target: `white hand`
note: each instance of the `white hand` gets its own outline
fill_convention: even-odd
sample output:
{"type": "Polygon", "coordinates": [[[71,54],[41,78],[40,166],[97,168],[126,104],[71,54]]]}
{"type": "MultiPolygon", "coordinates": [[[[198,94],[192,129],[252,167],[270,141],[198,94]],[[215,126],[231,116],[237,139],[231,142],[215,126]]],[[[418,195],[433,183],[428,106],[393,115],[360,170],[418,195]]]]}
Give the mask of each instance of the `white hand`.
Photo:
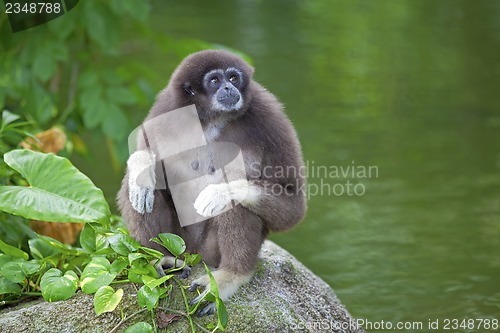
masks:
{"type": "Polygon", "coordinates": [[[146,212],[152,212],[154,200],[154,191],[156,183],[155,172],[155,155],[145,151],[137,151],[130,156],[127,162],[129,174],[129,199],[133,207],[138,213],[143,214],[146,212]]]}
{"type": "Polygon", "coordinates": [[[212,217],[221,213],[232,200],[234,200],[236,204],[240,203],[245,206],[253,205],[257,202],[260,194],[258,187],[253,185],[243,178],[229,183],[213,184],[208,185],[198,196],[194,203],[194,208],[199,215],[206,217],[212,217]]]}
{"type": "Polygon", "coordinates": [[[231,201],[231,195],[229,185],[224,183],[225,184],[212,184],[207,186],[198,196],[194,203],[194,207],[197,213],[202,216],[207,217],[212,217],[217,215],[221,213],[224,209],[231,201]]]}

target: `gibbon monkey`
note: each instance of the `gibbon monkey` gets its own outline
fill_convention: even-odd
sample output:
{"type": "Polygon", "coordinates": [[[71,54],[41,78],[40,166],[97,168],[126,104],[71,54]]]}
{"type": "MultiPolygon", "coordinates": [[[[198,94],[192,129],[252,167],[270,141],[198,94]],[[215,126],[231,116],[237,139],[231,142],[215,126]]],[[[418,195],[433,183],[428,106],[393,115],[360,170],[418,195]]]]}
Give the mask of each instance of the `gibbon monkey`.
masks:
{"type": "MultiPolygon", "coordinates": [[[[250,280],[256,266],[259,251],[264,240],[270,231],[284,231],[296,225],[304,216],[306,209],[304,167],[300,145],[294,128],[283,111],[283,107],[276,97],[252,79],[254,69],[241,58],[226,51],[206,50],[188,56],[174,72],[167,87],[160,92],[145,121],[154,122],[154,118],[178,109],[195,105],[203,139],[207,144],[228,143],[236,145],[241,151],[245,173],[227,183],[219,179],[211,180],[188,205],[205,221],[181,226],[177,209],[173,199],[170,185],[171,179],[165,170],[178,162],[160,158],[146,146],[148,141],[172,133],[159,127],[153,127],[146,133],[148,138],[139,142],[137,150],[129,157],[127,171],[118,194],[118,204],[132,236],[143,244],[163,251],[166,255],[163,265],[172,265],[173,261],[165,249],[161,249],[149,240],[164,232],[176,233],[183,238],[190,253],[199,253],[208,265],[217,268],[213,275],[218,285],[220,297],[225,300],[232,296],[240,286],[250,280]],[[163,188],[158,186],[159,181],[165,181],[163,188]],[[223,209],[232,203],[232,208],[223,209]]],[[[213,159],[210,154],[200,153],[196,159],[174,167],[205,175],[216,174],[213,159]]],[[[193,291],[200,286],[209,289],[209,278],[205,275],[195,279],[189,290],[193,291]]],[[[215,304],[208,304],[198,315],[203,315],[215,312],[215,304]]],[[[192,302],[201,300],[202,294],[192,302]]]]}

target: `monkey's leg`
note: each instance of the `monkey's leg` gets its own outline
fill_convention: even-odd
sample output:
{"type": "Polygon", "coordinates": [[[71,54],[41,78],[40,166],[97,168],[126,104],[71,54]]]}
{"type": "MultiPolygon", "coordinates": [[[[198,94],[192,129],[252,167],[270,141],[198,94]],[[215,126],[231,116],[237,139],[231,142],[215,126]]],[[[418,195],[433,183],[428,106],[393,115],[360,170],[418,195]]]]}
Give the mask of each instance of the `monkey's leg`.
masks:
{"type": "MultiPolygon", "coordinates": [[[[226,302],[238,289],[242,285],[250,281],[254,271],[258,258],[258,254],[265,236],[262,222],[259,217],[241,206],[238,206],[212,219],[209,228],[217,228],[217,234],[220,249],[221,257],[219,269],[212,273],[217,284],[220,298],[226,302]]],[[[198,302],[209,292],[210,286],[210,281],[209,276],[205,275],[193,281],[189,290],[194,291],[199,286],[205,287],[204,291],[190,303],[193,304],[198,302]]],[[[197,314],[201,316],[215,312],[215,304],[209,304],[197,314]]]]}
{"type": "Polygon", "coordinates": [[[183,278],[187,278],[191,272],[191,268],[189,266],[185,265],[183,260],[179,259],[177,259],[174,257],[170,255],[165,255],[160,261],[156,267],[157,273],[158,271],[159,276],[165,276],[165,274],[164,269],[171,268],[180,268],[182,267],[181,273],[181,277],[183,278]]]}
{"type": "Polygon", "coordinates": [[[129,199],[129,182],[127,174],[123,181],[122,186],[118,194],[118,205],[131,235],[144,246],[150,247],[162,252],[166,255],[171,255],[165,248],[154,242],[150,242],[151,238],[157,237],[161,233],[174,233],[183,237],[182,230],[177,219],[173,202],[165,190],[155,190],[153,195],[154,201],[152,212],[138,213],[129,199]]]}

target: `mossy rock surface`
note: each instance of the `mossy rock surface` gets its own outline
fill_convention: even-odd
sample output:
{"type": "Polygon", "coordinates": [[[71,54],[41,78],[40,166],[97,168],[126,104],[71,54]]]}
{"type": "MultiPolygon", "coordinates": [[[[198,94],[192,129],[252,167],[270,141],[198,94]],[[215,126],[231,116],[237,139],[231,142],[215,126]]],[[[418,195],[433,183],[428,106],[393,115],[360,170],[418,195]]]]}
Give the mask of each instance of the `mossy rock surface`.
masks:
{"type": "MultiPolygon", "coordinates": [[[[229,324],[225,332],[235,333],[282,332],[365,332],[360,328],[356,328],[355,322],[328,285],[283,249],[270,241],[265,241],[260,254],[260,260],[254,278],[226,303],[229,319],[229,324]]],[[[114,289],[121,288],[125,291],[121,306],[113,312],[96,316],[93,307],[93,297],[80,293],[69,300],[52,303],[38,300],[0,311],[0,332],[11,333],[75,333],[110,332],[121,320],[123,315],[128,316],[140,310],[136,300],[136,287],[132,285],[115,285],[114,289]]],[[[188,322],[184,317],[170,324],[159,332],[173,332],[186,333],[191,332],[188,322]]],[[[146,321],[151,323],[151,314],[144,312],[121,324],[114,332],[122,332],[129,326],[138,321],[146,321]]],[[[169,304],[161,304],[171,309],[185,310],[180,292],[175,292],[169,304]]],[[[216,315],[195,319],[202,326],[216,322],[216,315]]],[[[190,278],[186,283],[203,273],[203,268],[197,267],[192,273],[190,278]]]]}

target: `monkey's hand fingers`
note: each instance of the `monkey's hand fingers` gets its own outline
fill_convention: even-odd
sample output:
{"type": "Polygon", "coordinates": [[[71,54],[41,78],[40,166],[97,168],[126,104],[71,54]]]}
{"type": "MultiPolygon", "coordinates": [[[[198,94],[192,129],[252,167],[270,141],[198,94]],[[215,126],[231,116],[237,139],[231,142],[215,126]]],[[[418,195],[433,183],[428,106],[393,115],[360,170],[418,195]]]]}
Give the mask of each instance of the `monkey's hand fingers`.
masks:
{"type": "Polygon", "coordinates": [[[216,312],[216,304],[215,302],[211,302],[202,309],[197,315],[198,317],[202,317],[203,316],[212,314],[216,312]]]}
{"type": "Polygon", "coordinates": [[[153,209],[154,197],[154,191],[156,183],[155,172],[155,155],[145,151],[137,151],[131,155],[127,162],[129,175],[129,199],[134,209],[142,215],[146,212],[150,213],[153,209]]]}
{"type": "Polygon", "coordinates": [[[139,213],[143,214],[146,212],[150,213],[153,208],[154,196],[154,192],[152,189],[148,189],[142,188],[136,185],[131,187],[129,184],[129,199],[133,208],[139,213]]]}
{"type": "Polygon", "coordinates": [[[209,292],[210,288],[210,280],[208,276],[209,275],[203,275],[197,278],[198,279],[193,280],[188,290],[192,292],[196,291],[198,287],[203,287],[204,291],[194,299],[188,303],[191,305],[195,304],[201,301],[206,295],[209,292]]]}
{"type": "Polygon", "coordinates": [[[230,188],[227,184],[211,184],[206,187],[198,196],[194,203],[194,207],[197,213],[202,216],[207,217],[212,217],[217,215],[221,213],[232,200],[230,188]]]}

